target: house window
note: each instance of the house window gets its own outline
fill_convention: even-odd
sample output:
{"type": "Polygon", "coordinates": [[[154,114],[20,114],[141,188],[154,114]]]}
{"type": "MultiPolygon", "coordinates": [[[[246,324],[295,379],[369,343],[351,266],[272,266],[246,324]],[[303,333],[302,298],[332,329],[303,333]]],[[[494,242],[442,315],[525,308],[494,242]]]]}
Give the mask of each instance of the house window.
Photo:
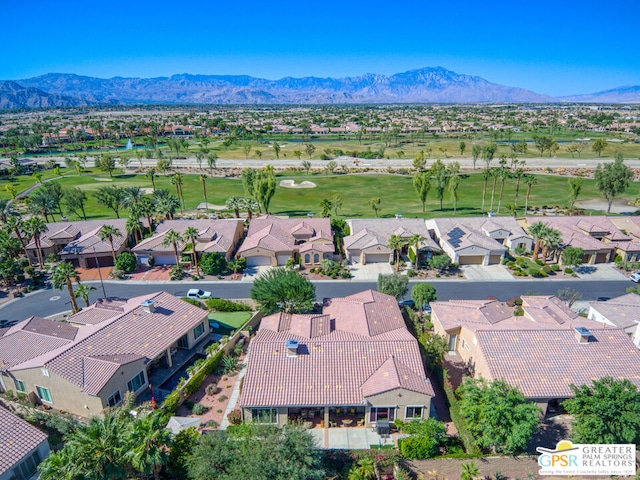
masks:
{"type": "Polygon", "coordinates": [[[10,480],[25,480],[30,478],[36,473],[37,467],[40,463],[41,459],[38,451],[34,451],[31,455],[27,457],[19,464],[14,468],[9,477],[10,480]]]}
{"type": "Polygon", "coordinates": [[[46,377],[49,377],[49,371],[47,369],[43,368],[41,370],[42,375],[46,377]]]}
{"type": "Polygon", "coordinates": [[[314,263],[319,263],[319,254],[315,253],[317,254],[314,254],[314,263]]]}
{"type": "Polygon", "coordinates": [[[202,322],[197,326],[193,329],[194,340],[195,339],[199,338],[203,334],[205,330],[205,326],[204,322],[202,322]]]}
{"type": "Polygon", "coordinates": [[[145,379],[144,372],[142,371],[138,374],[127,383],[127,387],[129,391],[136,392],[145,384],[145,379]]]}
{"type": "Polygon", "coordinates": [[[304,258],[305,263],[310,263],[310,254],[305,254],[304,258]]]}
{"type": "Polygon", "coordinates": [[[52,400],[49,389],[44,387],[36,386],[37,392],[39,397],[43,402],[52,403],[53,403],[52,400]]]}
{"type": "Polygon", "coordinates": [[[17,391],[22,393],[26,393],[26,390],[24,382],[20,380],[14,379],[14,381],[15,387],[17,391]]]}
{"type": "Polygon", "coordinates": [[[257,409],[252,409],[251,412],[253,422],[264,424],[277,424],[277,409],[273,408],[259,408],[257,409]]]}
{"type": "Polygon", "coordinates": [[[417,419],[421,419],[423,414],[423,407],[413,407],[407,406],[406,409],[406,413],[405,418],[406,420],[417,419]]]}
{"type": "Polygon", "coordinates": [[[372,407],[370,413],[370,422],[385,421],[393,421],[394,419],[395,407],[372,407]]]}
{"type": "Polygon", "coordinates": [[[107,400],[108,406],[113,407],[121,403],[122,399],[120,390],[117,390],[115,393],[110,396],[107,400]]]}

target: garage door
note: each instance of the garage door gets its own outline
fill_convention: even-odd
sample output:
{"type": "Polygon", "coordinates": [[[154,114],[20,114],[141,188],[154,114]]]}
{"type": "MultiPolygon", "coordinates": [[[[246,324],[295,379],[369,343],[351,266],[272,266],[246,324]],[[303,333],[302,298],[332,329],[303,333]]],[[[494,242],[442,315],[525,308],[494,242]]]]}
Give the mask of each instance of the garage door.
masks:
{"type": "Polygon", "coordinates": [[[287,254],[279,254],[281,255],[277,255],[277,264],[280,266],[284,266],[288,260],[290,257],[291,259],[291,255],[287,254]]]}
{"type": "Polygon", "coordinates": [[[389,263],[390,259],[390,255],[388,254],[365,254],[366,263],[368,264],[373,263],[389,263]]]}
{"type": "Polygon", "coordinates": [[[266,256],[250,256],[252,257],[247,257],[247,266],[269,266],[271,265],[271,261],[270,257],[266,256]]]}
{"type": "Polygon", "coordinates": [[[462,265],[479,265],[483,264],[484,256],[473,256],[469,255],[467,256],[463,256],[459,258],[459,264],[462,265]]]}
{"type": "MultiPolygon", "coordinates": [[[[97,259],[100,267],[112,266],[114,265],[112,256],[105,256],[103,257],[98,257],[97,259]]],[[[94,268],[97,266],[95,257],[88,257],[87,256],[86,261],[87,268],[94,268]]]]}
{"type": "Polygon", "coordinates": [[[608,253],[598,253],[596,256],[596,263],[603,263],[607,262],[608,253]]]}
{"type": "Polygon", "coordinates": [[[176,260],[175,261],[175,256],[172,254],[157,254],[159,255],[154,255],[154,265],[174,265],[176,260]]]}
{"type": "Polygon", "coordinates": [[[489,264],[492,265],[499,264],[501,260],[501,255],[490,255],[489,264]]]}

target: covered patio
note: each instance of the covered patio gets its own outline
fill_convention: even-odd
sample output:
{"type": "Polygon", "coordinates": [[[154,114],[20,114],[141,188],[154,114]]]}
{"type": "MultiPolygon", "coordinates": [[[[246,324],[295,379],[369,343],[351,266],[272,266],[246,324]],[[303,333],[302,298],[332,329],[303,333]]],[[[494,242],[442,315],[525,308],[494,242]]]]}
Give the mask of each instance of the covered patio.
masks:
{"type": "Polygon", "coordinates": [[[288,421],[295,423],[299,422],[305,424],[311,428],[326,428],[349,427],[363,427],[365,424],[365,406],[352,406],[350,407],[300,407],[288,408],[288,421]]]}

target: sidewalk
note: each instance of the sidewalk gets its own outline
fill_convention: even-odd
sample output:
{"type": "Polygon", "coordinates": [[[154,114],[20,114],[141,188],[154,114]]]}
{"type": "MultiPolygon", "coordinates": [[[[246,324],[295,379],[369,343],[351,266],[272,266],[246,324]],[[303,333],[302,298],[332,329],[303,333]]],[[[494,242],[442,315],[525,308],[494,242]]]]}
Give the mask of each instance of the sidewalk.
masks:
{"type": "Polygon", "coordinates": [[[236,381],[233,390],[231,394],[219,428],[221,430],[226,430],[230,424],[228,420],[228,414],[232,412],[236,407],[237,403],[239,399],[240,391],[240,387],[242,383],[242,380],[246,372],[248,361],[249,356],[249,352],[247,351],[242,364],[236,381]]]}

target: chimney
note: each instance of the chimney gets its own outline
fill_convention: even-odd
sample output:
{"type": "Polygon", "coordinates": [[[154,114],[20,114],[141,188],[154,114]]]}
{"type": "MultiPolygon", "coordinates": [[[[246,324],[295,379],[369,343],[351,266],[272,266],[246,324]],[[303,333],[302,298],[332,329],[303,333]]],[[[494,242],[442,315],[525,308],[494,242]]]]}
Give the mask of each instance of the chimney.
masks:
{"type": "Polygon", "coordinates": [[[148,299],[141,302],[141,306],[142,306],[144,311],[148,313],[154,313],[156,309],[154,300],[148,299]]]}
{"type": "Polygon", "coordinates": [[[575,333],[576,339],[577,339],[579,343],[589,343],[592,337],[592,334],[587,328],[583,327],[576,327],[575,329],[574,327],[575,333]]]}
{"type": "Polygon", "coordinates": [[[399,220],[402,219],[402,214],[398,213],[396,213],[395,216],[395,218],[399,220]]]}
{"type": "Polygon", "coordinates": [[[299,343],[298,340],[293,339],[289,339],[288,341],[287,339],[285,344],[286,350],[286,356],[289,357],[297,357],[298,355],[298,351],[297,353],[299,343]]]}

